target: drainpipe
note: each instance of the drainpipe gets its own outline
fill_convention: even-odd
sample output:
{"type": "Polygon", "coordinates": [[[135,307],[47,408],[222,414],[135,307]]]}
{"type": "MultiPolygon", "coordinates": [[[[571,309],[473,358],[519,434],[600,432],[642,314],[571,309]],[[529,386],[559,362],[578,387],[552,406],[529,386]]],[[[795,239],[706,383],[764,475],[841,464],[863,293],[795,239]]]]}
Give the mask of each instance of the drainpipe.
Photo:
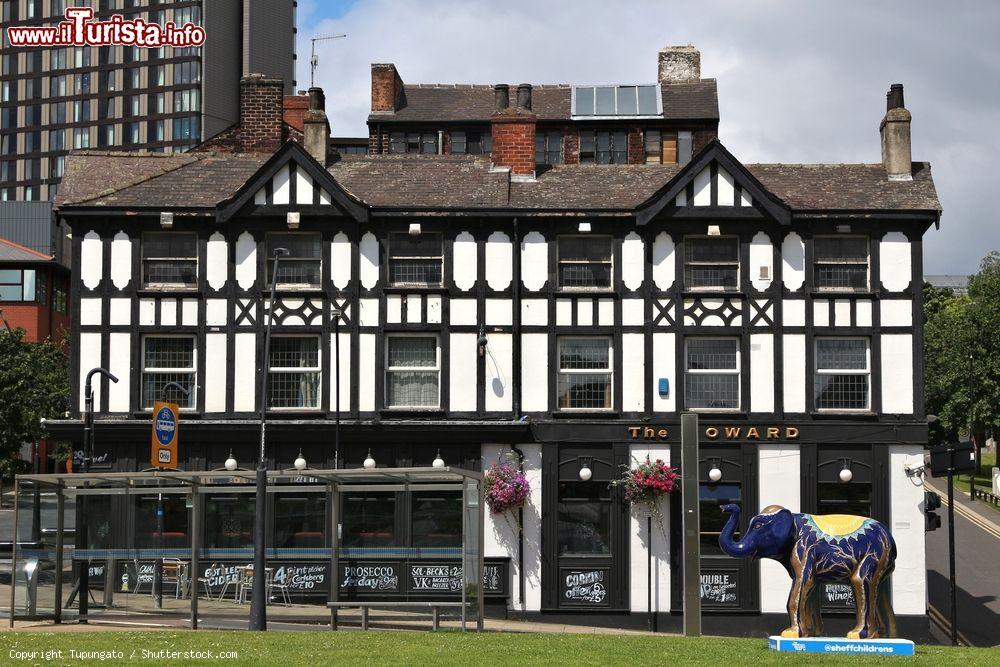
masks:
{"type": "MultiPolygon", "coordinates": [[[[524,590],[525,583],[524,562],[524,533],[523,528],[524,512],[523,506],[518,508],[518,563],[519,585],[519,594],[521,609],[522,613],[526,611],[525,595],[524,590]]],[[[511,444],[511,450],[517,454],[519,459],[519,470],[523,475],[524,469],[524,453],[516,446],[511,444]]]]}
{"type": "MultiPolygon", "coordinates": [[[[513,326],[512,355],[513,376],[519,377],[521,372],[521,306],[520,302],[521,278],[521,260],[520,237],[518,220],[515,216],[513,220],[513,305],[512,322],[513,326]]],[[[522,613],[526,610],[524,587],[525,582],[524,565],[524,553],[523,506],[519,510],[518,533],[518,556],[519,594],[522,613]]],[[[521,381],[513,383],[512,407],[515,419],[521,419],[521,381]]],[[[512,450],[518,454],[520,471],[524,472],[524,453],[518,448],[512,445],[512,450]]]]}

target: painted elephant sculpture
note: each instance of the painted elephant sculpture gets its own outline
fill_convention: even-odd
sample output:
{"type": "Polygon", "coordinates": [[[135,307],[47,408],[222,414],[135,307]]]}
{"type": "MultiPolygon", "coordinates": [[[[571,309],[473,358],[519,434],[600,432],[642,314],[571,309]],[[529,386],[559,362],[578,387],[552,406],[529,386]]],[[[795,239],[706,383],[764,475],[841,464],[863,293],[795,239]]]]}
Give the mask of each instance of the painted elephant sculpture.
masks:
{"type": "Polygon", "coordinates": [[[822,582],[849,580],[854,592],[856,608],[856,624],[846,637],[856,639],[896,636],[895,618],[888,595],[889,575],[895,566],[896,546],[886,525],[869,518],[850,515],[818,515],[794,513],[778,505],[768,506],[752,519],[739,541],[733,541],[740,517],[740,506],[728,503],[720,508],[730,515],[718,541],[724,553],[737,558],[771,558],[781,563],[793,580],[787,607],[791,625],[781,633],[783,637],[817,637],[823,632],[820,611],[822,582]]]}

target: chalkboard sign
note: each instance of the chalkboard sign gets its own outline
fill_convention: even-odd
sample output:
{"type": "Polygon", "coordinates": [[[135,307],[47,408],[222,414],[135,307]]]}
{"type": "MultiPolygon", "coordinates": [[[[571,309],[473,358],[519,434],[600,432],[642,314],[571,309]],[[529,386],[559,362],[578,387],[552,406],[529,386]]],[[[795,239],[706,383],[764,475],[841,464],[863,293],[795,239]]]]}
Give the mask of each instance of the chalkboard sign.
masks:
{"type": "Polygon", "coordinates": [[[463,573],[462,565],[443,563],[411,563],[408,568],[409,576],[409,590],[413,593],[419,594],[428,593],[436,593],[461,592],[463,573]]]}
{"type": "Polygon", "coordinates": [[[138,561],[138,569],[135,561],[118,561],[118,574],[116,578],[115,587],[116,592],[134,593],[140,590],[147,592],[152,590],[155,568],[155,561],[138,561]]]}
{"type": "Polygon", "coordinates": [[[507,583],[509,579],[508,572],[507,561],[502,560],[500,561],[485,561],[484,566],[483,588],[485,596],[507,595],[507,583]]]}
{"type": "Polygon", "coordinates": [[[850,584],[839,582],[823,583],[822,603],[822,607],[842,609],[841,608],[853,609],[855,605],[853,589],[850,584]]]}
{"type": "Polygon", "coordinates": [[[339,582],[340,590],[348,594],[364,595],[369,594],[400,594],[400,563],[390,561],[376,561],[374,562],[346,562],[340,564],[340,578],[339,582]]]}
{"type": "Polygon", "coordinates": [[[700,596],[705,605],[731,606],[738,607],[738,588],[739,578],[737,572],[703,572],[700,576],[700,596]]]}
{"type": "Polygon", "coordinates": [[[560,588],[561,602],[563,606],[609,606],[608,587],[610,579],[610,568],[560,568],[560,588]]]}
{"type": "Polygon", "coordinates": [[[278,585],[287,585],[290,596],[294,597],[329,596],[329,586],[327,577],[329,572],[329,562],[288,562],[274,565],[273,582],[278,585]]]}

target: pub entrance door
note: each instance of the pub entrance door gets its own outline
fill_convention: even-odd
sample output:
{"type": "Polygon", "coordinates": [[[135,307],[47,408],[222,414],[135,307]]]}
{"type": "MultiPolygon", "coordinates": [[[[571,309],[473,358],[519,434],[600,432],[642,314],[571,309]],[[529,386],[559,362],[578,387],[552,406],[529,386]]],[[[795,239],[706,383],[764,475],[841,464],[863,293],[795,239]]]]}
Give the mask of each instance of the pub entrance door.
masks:
{"type": "Polygon", "coordinates": [[[586,445],[551,445],[543,450],[543,507],[547,508],[542,518],[543,581],[543,608],[550,610],[592,610],[599,611],[628,610],[628,577],[628,509],[621,490],[610,486],[612,480],[620,477],[623,469],[628,467],[628,449],[625,443],[586,445]]]}

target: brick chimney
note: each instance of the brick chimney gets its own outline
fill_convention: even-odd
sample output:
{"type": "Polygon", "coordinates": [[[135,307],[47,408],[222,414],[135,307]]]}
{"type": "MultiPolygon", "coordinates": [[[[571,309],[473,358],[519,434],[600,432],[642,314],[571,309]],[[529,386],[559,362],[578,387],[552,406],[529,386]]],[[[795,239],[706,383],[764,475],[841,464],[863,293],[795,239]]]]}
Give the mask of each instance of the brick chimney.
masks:
{"type": "Polygon", "coordinates": [[[669,46],[659,51],[659,70],[658,79],[660,83],[684,83],[697,82],[701,80],[701,73],[700,52],[692,45],[684,46],[669,46]]]}
{"type": "Polygon", "coordinates": [[[890,181],[907,181],[912,180],[911,148],[911,113],[904,108],[903,89],[903,84],[892,84],[887,94],[887,111],[881,122],[880,126],[882,161],[890,181]]]}
{"type": "Polygon", "coordinates": [[[261,74],[250,74],[240,79],[240,129],[235,149],[239,152],[272,152],[278,149],[282,141],[283,95],[283,81],[279,78],[271,78],[261,74]]]}
{"type": "Polygon", "coordinates": [[[519,84],[517,91],[517,107],[500,108],[503,103],[509,104],[509,86],[500,83],[495,88],[495,101],[496,109],[491,117],[492,135],[492,161],[495,166],[509,168],[513,176],[534,178],[535,174],[536,144],[535,145],[536,116],[532,110],[532,88],[530,84],[519,84]]]}
{"type": "Polygon", "coordinates": [[[326,166],[329,144],[330,128],[327,116],[325,112],[325,96],[322,88],[314,87],[308,90],[309,108],[304,114],[303,119],[304,127],[303,138],[304,148],[322,165],[326,166]]]}
{"type": "Polygon", "coordinates": [[[399,108],[402,96],[403,84],[394,64],[390,63],[383,64],[373,63],[371,67],[371,113],[393,113],[399,108]]]}

